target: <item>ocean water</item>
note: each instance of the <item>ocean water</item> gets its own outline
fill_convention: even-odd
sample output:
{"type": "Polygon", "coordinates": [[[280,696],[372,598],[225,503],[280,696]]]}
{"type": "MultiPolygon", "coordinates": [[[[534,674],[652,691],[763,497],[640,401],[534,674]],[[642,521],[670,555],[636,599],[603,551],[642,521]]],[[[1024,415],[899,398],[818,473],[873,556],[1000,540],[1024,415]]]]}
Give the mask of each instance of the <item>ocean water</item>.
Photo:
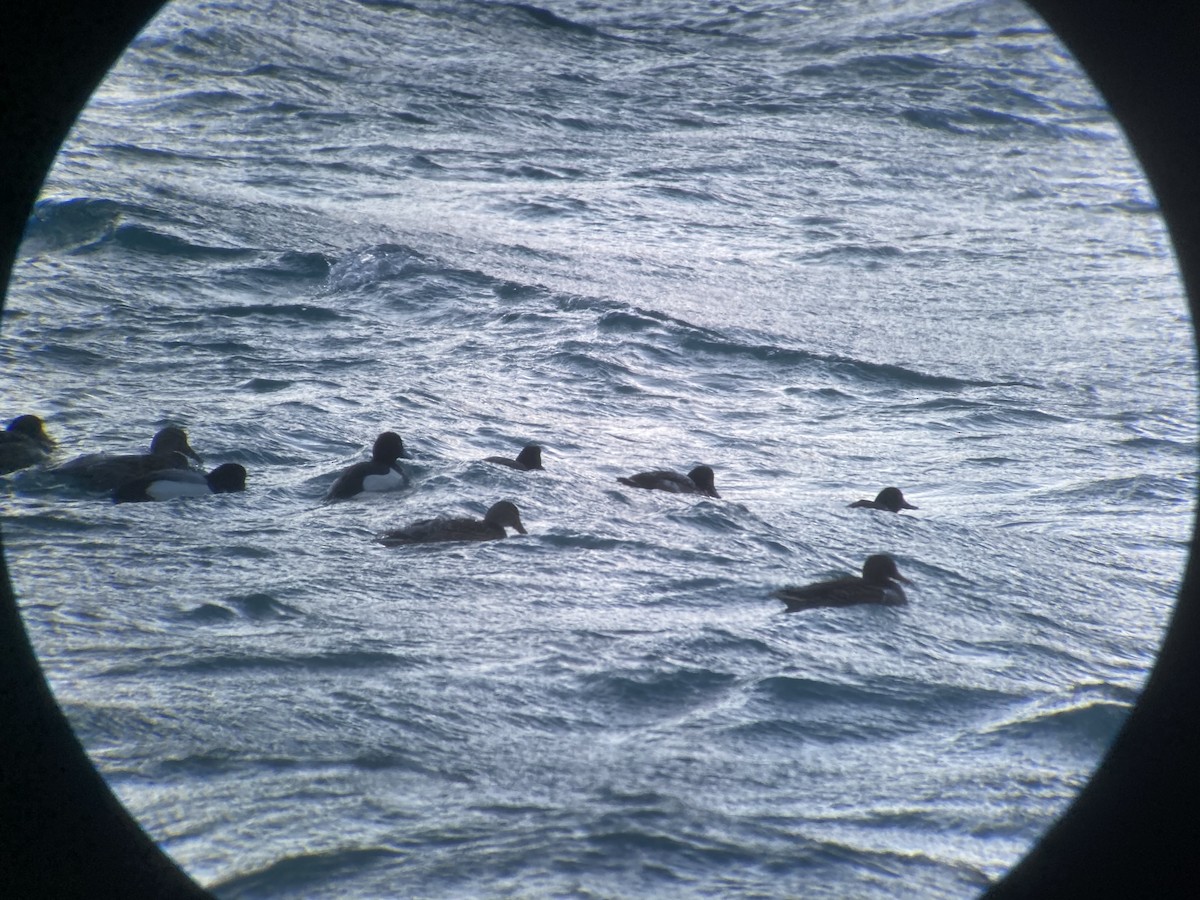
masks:
{"type": "Polygon", "coordinates": [[[967,897],[1001,876],[1071,802],[1132,707],[1153,661],[1185,561],[1196,486],[1196,352],[1170,246],[1153,197],[1105,105],[1048,28],[1017,2],[834,1],[815,5],[684,2],[190,2],[171,3],[133,44],[77,122],[33,212],[2,320],[2,414],[39,413],[59,443],[55,462],[95,450],[138,451],[163,424],[184,424],[207,466],[238,461],[251,473],[245,494],[119,507],[35,469],[0,478],[4,548],[28,628],[56,695],[98,768],[146,829],[190,874],[221,898],[532,897],[967,897]],[[908,606],[783,613],[772,589],[853,571],[869,553],[891,552],[912,584],[908,606]],[[372,539],[385,529],[439,513],[478,515],[499,498],[517,503],[530,533],[491,543],[384,549],[372,539]],[[331,480],[388,428],[404,435],[412,487],[390,495],[323,504],[331,480]],[[721,499],[636,491],[615,480],[636,470],[712,465],[721,499]],[[920,509],[899,516],[846,506],[897,484],[920,509]],[[519,474],[481,460],[541,443],[546,470],[519,474]]]}

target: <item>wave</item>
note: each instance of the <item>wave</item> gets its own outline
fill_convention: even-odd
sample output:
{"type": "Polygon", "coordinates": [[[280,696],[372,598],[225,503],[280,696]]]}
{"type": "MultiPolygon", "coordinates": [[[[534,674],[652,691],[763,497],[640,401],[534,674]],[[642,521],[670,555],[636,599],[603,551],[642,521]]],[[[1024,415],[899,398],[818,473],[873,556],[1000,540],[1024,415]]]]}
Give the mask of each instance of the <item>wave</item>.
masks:
{"type": "Polygon", "coordinates": [[[874,244],[866,244],[850,243],[797,254],[796,259],[805,261],[824,260],[844,261],[849,260],[862,260],[869,267],[876,265],[885,260],[927,255],[927,251],[909,251],[893,245],[880,243],[874,244]]]}
{"type": "Polygon", "coordinates": [[[210,623],[223,622],[239,618],[255,620],[287,618],[303,615],[300,610],[281,601],[266,593],[253,593],[229,597],[223,603],[206,602],[181,614],[183,618],[197,623],[210,623]]]}
{"type": "MultiPolygon", "coordinates": [[[[631,39],[604,31],[595,26],[568,18],[543,7],[532,4],[516,2],[478,3],[475,8],[457,9],[455,14],[473,18],[482,26],[507,25],[534,30],[540,33],[539,42],[547,39],[572,41],[576,40],[626,42],[631,39]]],[[[397,10],[424,12],[421,8],[404,0],[357,0],[359,5],[380,10],[397,10]]]]}
{"type": "MultiPolygon", "coordinates": [[[[161,223],[190,227],[163,210],[101,198],[85,197],[45,198],[37,203],[26,224],[23,253],[32,254],[63,250],[73,253],[88,253],[112,246],[135,252],[178,257],[193,260],[211,258],[239,258],[263,254],[259,248],[202,244],[173,232],[161,223]]],[[[313,272],[328,267],[321,253],[284,252],[266,255],[261,265],[249,270],[276,276],[311,277],[313,272]]]]}
{"type": "Polygon", "coordinates": [[[290,380],[271,379],[263,378],[252,378],[238,385],[239,388],[246,389],[254,393],[273,393],[293,387],[297,382],[290,380]]]}
{"type": "Polygon", "coordinates": [[[61,199],[48,198],[37,201],[26,224],[24,239],[50,240],[64,244],[93,239],[98,234],[108,230],[126,207],[112,200],[83,197],[61,199]]]}
{"type": "Polygon", "coordinates": [[[332,263],[331,258],[320,252],[285,251],[266,255],[253,266],[231,267],[224,275],[240,276],[254,283],[265,281],[298,281],[328,278],[332,263]]]}
{"type": "MultiPolygon", "coordinates": [[[[198,649],[191,649],[185,658],[164,660],[156,666],[160,671],[217,673],[264,669],[313,671],[391,668],[409,665],[411,661],[405,657],[389,652],[360,650],[286,654],[221,653],[202,655],[198,649]]],[[[146,662],[142,661],[137,666],[115,665],[105,670],[104,675],[121,676],[143,673],[146,662]]]]}
{"type": "Polygon", "coordinates": [[[1109,744],[1124,724],[1134,701],[1092,700],[1054,710],[1043,711],[997,724],[986,729],[984,733],[1007,741],[1049,739],[1065,742],[1072,745],[1103,747],[1109,744]]]}
{"type": "Polygon", "coordinates": [[[590,24],[565,17],[541,6],[517,2],[497,2],[487,4],[484,8],[487,12],[499,19],[502,24],[506,21],[520,27],[539,31],[538,44],[544,41],[575,42],[647,43],[643,40],[635,39],[610,32],[590,24]]]}
{"type": "MultiPolygon", "coordinates": [[[[850,706],[876,703],[884,701],[890,704],[901,700],[900,696],[879,688],[828,681],[792,675],[779,675],[763,678],[755,684],[754,693],[773,703],[795,704],[804,707],[809,707],[814,704],[829,704],[850,706]]],[[[910,701],[915,705],[922,705],[922,701],[910,701]]]]}
{"type": "Polygon", "coordinates": [[[596,705],[605,719],[615,717],[621,721],[643,723],[659,720],[663,715],[676,715],[721,698],[737,680],[735,675],[702,668],[665,671],[651,669],[615,671],[583,675],[581,679],[584,699],[596,705]]]}
{"type": "Polygon", "coordinates": [[[325,289],[331,292],[348,291],[390,280],[406,278],[418,272],[426,271],[436,263],[433,259],[403,245],[385,243],[366,248],[332,263],[326,280],[325,289]]]}
{"type": "Polygon", "coordinates": [[[549,10],[529,4],[519,3],[501,3],[497,6],[506,7],[521,14],[529,21],[541,28],[564,31],[569,33],[585,35],[589,37],[603,35],[598,28],[582,23],[576,22],[558,15],[549,10]]]}
{"type": "Polygon", "coordinates": [[[111,240],[123,248],[139,252],[176,256],[191,259],[241,257],[256,254],[258,249],[239,247],[222,247],[197,244],[176,235],[135,223],[119,224],[111,234],[111,240]]]}
{"type": "Polygon", "coordinates": [[[260,251],[252,247],[221,247],[198,244],[174,234],[132,222],[118,223],[115,216],[107,225],[88,236],[78,235],[78,240],[62,242],[60,237],[59,247],[74,245],[71,252],[82,253],[94,252],[111,244],[134,252],[194,259],[225,259],[252,256],[260,251]]]}
{"type": "MultiPolygon", "coordinates": [[[[1025,381],[997,381],[921,371],[897,364],[860,359],[831,353],[756,341],[752,335],[727,334],[693,324],[668,314],[615,301],[607,301],[573,295],[561,295],[556,299],[558,310],[566,312],[588,311],[596,314],[595,328],[599,333],[617,336],[641,335],[653,339],[640,342],[621,341],[621,349],[637,351],[657,366],[665,362],[681,362],[683,358],[708,357],[723,366],[730,360],[741,360],[820,374],[846,381],[885,387],[930,390],[949,394],[979,388],[1014,387],[1034,387],[1025,381]]],[[[595,367],[606,370],[622,368],[621,375],[630,376],[631,372],[612,360],[599,361],[595,358],[596,346],[587,343],[573,348],[595,367]]],[[[1035,410],[1028,413],[1032,417],[1044,416],[1035,410]]],[[[981,409],[988,409],[987,404],[979,404],[981,409]]]]}
{"type": "Polygon", "coordinates": [[[177,150],[170,150],[163,148],[122,143],[104,144],[96,148],[115,157],[126,157],[132,162],[169,162],[176,163],[211,162],[213,158],[177,150]]]}
{"type": "Polygon", "coordinates": [[[1120,213],[1136,215],[1152,215],[1160,213],[1161,209],[1156,199],[1152,197],[1148,198],[1131,197],[1116,201],[1100,204],[1094,208],[1102,210],[1107,210],[1120,213]]]}
{"type": "Polygon", "coordinates": [[[213,89],[209,90],[192,90],[166,95],[158,99],[151,101],[152,105],[161,105],[164,109],[179,112],[185,112],[196,107],[217,109],[232,106],[243,106],[250,102],[250,98],[243,94],[226,89],[213,89]]]}
{"type": "Polygon", "coordinates": [[[1071,423],[1070,418],[1041,410],[1029,405],[1014,405],[1001,400],[993,399],[974,410],[968,410],[956,415],[940,416],[928,421],[929,428],[950,432],[952,441],[975,441],[993,436],[998,431],[1019,430],[1033,432],[1040,426],[1048,426],[1071,423]]]}
{"type": "Polygon", "coordinates": [[[202,624],[209,623],[225,622],[237,619],[237,614],[227,607],[217,604],[205,603],[190,610],[183,614],[183,618],[202,624]]]}
{"type": "Polygon", "coordinates": [[[1076,127],[1069,127],[984,106],[965,106],[960,108],[908,107],[900,112],[901,118],[917,126],[958,135],[965,135],[987,139],[1008,140],[1025,135],[1072,141],[1110,141],[1116,139],[1112,134],[1076,127]]]}
{"type": "Polygon", "coordinates": [[[332,261],[322,291],[326,293],[340,293],[375,288],[391,282],[413,282],[427,297],[440,296],[448,298],[462,296],[463,289],[487,291],[509,299],[540,292],[541,288],[515,284],[505,279],[476,270],[457,267],[434,256],[402,244],[382,243],[351,252],[347,255],[332,261]]]}
{"type": "Polygon", "coordinates": [[[612,359],[607,359],[598,354],[593,346],[585,342],[577,341],[564,341],[559,349],[550,355],[550,360],[573,374],[592,380],[598,379],[606,382],[615,390],[627,393],[639,393],[640,390],[631,383],[635,380],[633,371],[622,363],[612,359]]]}
{"type": "Polygon", "coordinates": [[[862,719],[861,708],[865,706],[890,707],[900,716],[910,716],[916,713],[931,715],[945,713],[954,716],[957,711],[974,709],[1011,699],[1011,695],[990,689],[929,682],[917,682],[895,678],[880,679],[870,684],[850,684],[790,675],[764,677],[754,685],[753,694],[774,708],[781,704],[798,707],[805,711],[824,706],[857,711],[850,717],[857,721],[862,719]]]}
{"type": "MultiPolygon", "coordinates": [[[[170,219],[161,212],[138,205],[124,203],[105,198],[83,197],[43,198],[36,203],[25,226],[23,253],[31,255],[56,250],[86,249],[113,240],[131,240],[136,243],[136,233],[118,234],[122,227],[122,219],[129,216],[147,219],[170,219]]],[[[147,226],[137,226],[148,231],[147,226]]]]}
{"type": "Polygon", "coordinates": [[[238,305],[225,305],[209,307],[204,310],[207,314],[235,318],[261,317],[294,321],[307,324],[317,324],[342,320],[347,317],[337,311],[315,305],[288,303],[249,303],[238,305]]]}
{"type": "Polygon", "coordinates": [[[278,859],[255,871],[231,876],[210,886],[215,893],[227,898],[274,896],[314,889],[338,883],[340,876],[358,875],[382,862],[396,859],[405,855],[394,849],[379,847],[350,847],[324,851],[308,852],[278,859]]]}
{"type": "Polygon", "coordinates": [[[738,357],[790,367],[817,368],[839,378],[871,384],[942,391],[959,391],[972,388],[1006,386],[1012,383],[968,378],[924,372],[895,364],[869,361],[839,355],[771,345],[745,343],[737,340],[694,337],[682,341],[684,350],[696,350],[718,356],[738,357]]]}
{"type": "Polygon", "coordinates": [[[932,57],[922,54],[901,55],[895,54],[880,54],[855,57],[843,62],[809,64],[795,71],[795,75],[827,78],[833,75],[842,75],[851,81],[868,81],[874,79],[892,79],[898,77],[915,77],[927,75],[930,71],[943,67],[944,63],[932,57]]]}
{"type": "Polygon", "coordinates": [[[515,166],[503,168],[502,173],[505,177],[554,182],[582,177],[586,174],[583,170],[560,166],[552,167],[545,165],[535,165],[527,163],[522,163],[515,166]]]}
{"type": "Polygon", "coordinates": [[[1176,440],[1172,439],[1146,436],[1120,439],[1110,442],[1115,446],[1131,450],[1146,451],[1153,453],[1168,453],[1186,458],[1190,460],[1194,459],[1196,452],[1195,444],[1189,441],[1176,440]]]}
{"type": "Polygon", "coordinates": [[[730,203],[728,199],[712,191],[706,190],[687,188],[674,185],[652,185],[639,189],[639,192],[684,202],[701,203],[730,203]]]}
{"type": "Polygon", "coordinates": [[[164,718],[170,718],[170,714],[154,707],[144,708],[131,704],[117,703],[79,703],[65,702],[62,707],[68,714],[73,728],[87,740],[89,746],[112,746],[139,739],[161,740],[164,718]]]}
{"type": "Polygon", "coordinates": [[[1134,502],[1157,504],[1165,503],[1180,504],[1193,502],[1195,494],[1195,481],[1192,473],[1175,477],[1148,475],[1137,475],[1098,479],[1066,487],[1058,487],[1039,491],[1031,496],[1044,502],[1055,503],[1065,502],[1073,506],[1119,507],[1134,502]]]}
{"type": "Polygon", "coordinates": [[[421,10],[418,6],[405,0],[355,0],[360,5],[368,8],[389,9],[400,9],[408,11],[417,12],[421,10]]]}
{"type": "Polygon", "coordinates": [[[506,203],[505,207],[517,217],[534,220],[553,218],[569,218],[587,214],[590,206],[586,201],[575,198],[563,196],[564,197],[543,197],[537,200],[525,200],[506,203]]]}

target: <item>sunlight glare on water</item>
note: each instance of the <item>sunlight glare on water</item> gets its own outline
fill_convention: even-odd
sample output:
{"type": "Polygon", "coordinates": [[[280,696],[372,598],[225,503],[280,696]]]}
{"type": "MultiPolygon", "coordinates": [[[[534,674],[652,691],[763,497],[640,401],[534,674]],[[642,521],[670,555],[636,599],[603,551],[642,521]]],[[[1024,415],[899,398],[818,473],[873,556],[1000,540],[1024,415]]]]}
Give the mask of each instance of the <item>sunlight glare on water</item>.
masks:
{"type": "Polygon", "coordinates": [[[30,634],[59,701],[98,767],[144,828],[219,897],[690,896],[964,897],[1001,876],[1068,805],[1134,704],[1156,652],[1185,560],[1196,482],[1195,355],[1177,273],[1153,196],[1103,103],[1050,31],[1018,2],[823,4],[819,9],[694,3],[300,3],[283,6],[177,2],[166,7],[121,59],[75,126],[32,214],[2,320],[6,418],[35,412],[59,444],[49,464],[2,475],[5,550],[30,634]],[[49,470],[85,452],[139,452],[168,423],[184,425],[205,466],[244,464],[246,492],[118,506],[49,470]],[[910,603],[783,613],[774,589],[853,573],[879,551],[897,559],[910,603]],[[498,499],[514,501],[529,532],[502,541],[384,548],[377,534],[437,514],[481,516],[498,499]],[[410,488],[325,504],[328,486],[387,429],[403,435],[410,488]],[[617,477],[710,464],[720,498],[637,490],[617,477]],[[893,483],[920,509],[898,514],[847,507],[893,483]],[[546,469],[524,473],[482,461],[540,443],[546,469]]]}

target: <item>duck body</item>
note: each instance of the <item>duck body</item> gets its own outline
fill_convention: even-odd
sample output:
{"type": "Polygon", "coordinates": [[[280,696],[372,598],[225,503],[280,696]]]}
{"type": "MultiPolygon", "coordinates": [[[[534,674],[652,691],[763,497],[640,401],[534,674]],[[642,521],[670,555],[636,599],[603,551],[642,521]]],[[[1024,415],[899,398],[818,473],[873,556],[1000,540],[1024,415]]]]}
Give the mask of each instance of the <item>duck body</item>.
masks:
{"type": "Polygon", "coordinates": [[[185,497],[194,497],[244,491],[247,473],[243,466],[233,463],[226,463],[205,474],[192,469],[167,469],[134,479],[118,487],[113,494],[113,503],[156,501],[185,497]]]}
{"type": "Polygon", "coordinates": [[[540,445],[530,444],[523,448],[519,455],[514,459],[497,456],[486,457],[484,461],[523,471],[543,469],[540,445]]]}
{"type": "Polygon", "coordinates": [[[874,500],[859,500],[849,504],[849,508],[865,508],[885,510],[898,513],[902,509],[918,509],[918,507],[908,502],[904,497],[900,489],[896,487],[887,487],[880,491],[874,500]]]}
{"type": "Polygon", "coordinates": [[[188,469],[189,459],[199,463],[203,460],[191,447],[185,430],[176,426],[168,426],[157,433],[151,443],[149,454],[124,454],[94,453],[81,456],[51,470],[54,474],[66,477],[90,489],[101,491],[111,491],[131,481],[168,469],[188,469]]]}
{"type": "Polygon", "coordinates": [[[378,541],[386,546],[455,541],[481,541],[501,539],[507,537],[506,526],[522,534],[528,533],[521,521],[517,507],[509,501],[500,501],[489,508],[483,519],[440,517],[418,521],[380,536],[378,541]]]}
{"type": "Polygon", "coordinates": [[[885,553],[869,556],[863,565],[862,576],[849,576],[804,586],[785,587],[774,592],[772,595],[786,603],[786,613],[826,607],[841,607],[866,604],[894,606],[907,604],[907,598],[899,582],[910,584],[909,580],[900,575],[894,559],[885,553]]]}
{"type": "Polygon", "coordinates": [[[346,499],[364,492],[383,492],[405,488],[410,482],[409,476],[399,467],[398,460],[406,455],[400,436],[394,432],[384,432],[378,436],[373,446],[371,459],[355,463],[344,469],[330,488],[326,500],[346,499]]]}
{"type": "Polygon", "coordinates": [[[0,431],[0,474],[7,474],[43,462],[55,446],[54,441],[45,433],[43,421],[36,415],[22,415],[13,419],[4,431],[0,431]]]}
{"type": "Polygon", "coordinates": [[[715,488],[715,479],[713,471],[710,466],[702,465],[694,468],[686,475],[668,470],[657,470],[639,473],[628,477],[619,477],[617,481],[628,486],[651,490],[660,490],[675,493],[697,493],[716,498],[720,497],[715,488]]]}

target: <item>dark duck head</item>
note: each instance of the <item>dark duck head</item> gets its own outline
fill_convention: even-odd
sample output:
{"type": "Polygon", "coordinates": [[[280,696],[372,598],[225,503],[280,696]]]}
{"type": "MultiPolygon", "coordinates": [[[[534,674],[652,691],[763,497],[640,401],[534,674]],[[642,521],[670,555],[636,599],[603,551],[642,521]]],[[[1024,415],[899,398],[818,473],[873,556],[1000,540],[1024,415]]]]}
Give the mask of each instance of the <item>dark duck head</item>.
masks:
{"type": "Polygon", "coordinates": [[[55,446],[54,441],[46,434],[42,420],[36,415],[21,415],[12,420],[4,431],[0,432],[0,474],[6,474],[44,461],[55,446]]]}
{"type": "Polygon", "coordinates": [[[167,426],[157,432],[151,441],[150,450],[150,455],[167,457],[170,453],[179,452],[198,463],[202,462],[202,458],[190,445],[187,433],[181,426],[167,426]]]}
{"type": "Polygon", "coordinates": [[[382,433],[376,438],[372,450],[372,460],[389,466],[394,464],[397,460],[406,456],[406,452],[401,438],[396,432],[388,431],[382,433]]]}
{"type": "Polygon", "coordinates": [[[33,441],[48,450],[52,449],[55,443],[45,431],[44,422],[36,415],[25,414],[16,417],[6,426],[5,433],[10,437],[33,441]]]}

